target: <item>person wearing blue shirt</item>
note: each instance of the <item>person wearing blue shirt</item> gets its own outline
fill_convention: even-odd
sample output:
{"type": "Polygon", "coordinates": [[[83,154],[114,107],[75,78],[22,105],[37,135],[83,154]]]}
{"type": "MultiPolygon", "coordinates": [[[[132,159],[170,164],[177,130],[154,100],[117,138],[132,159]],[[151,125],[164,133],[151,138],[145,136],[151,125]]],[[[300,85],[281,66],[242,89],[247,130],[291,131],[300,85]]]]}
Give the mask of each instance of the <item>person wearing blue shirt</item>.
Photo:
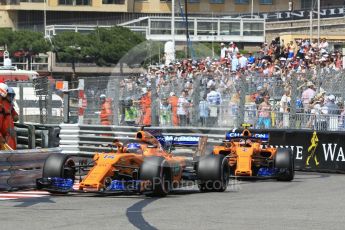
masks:
{"type": "Polygon", "coordinates": [[[248,64],[252,64],[255,63],[255,59],[256,61],[254,54],[253,56],[252,52],[249,52],[248,63],[248,64]]]}

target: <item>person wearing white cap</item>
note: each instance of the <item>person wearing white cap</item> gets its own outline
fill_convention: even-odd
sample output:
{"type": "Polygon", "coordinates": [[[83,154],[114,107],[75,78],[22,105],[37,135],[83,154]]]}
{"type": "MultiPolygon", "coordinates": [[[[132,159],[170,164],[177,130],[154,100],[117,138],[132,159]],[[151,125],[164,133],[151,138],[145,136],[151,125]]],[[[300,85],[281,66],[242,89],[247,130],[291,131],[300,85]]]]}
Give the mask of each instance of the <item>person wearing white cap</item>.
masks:
{"type": "Polygon", "coordinates": [[[307,89],[303,91],[301,99],[302,99],[302,101],[305,112],[310,112],[310,104],[311,100],[315,97],[316,93],[316,91],[314,89],[314,84],[310,81],[308,81],[307,84],[307,89]]]}
{"type": "Polygon", "coordinates": [[[338,106],[335,102],[335,98],[336,99],[334,95],[330,95],[327,97],[327,101],[325,105],[325,106],[327,109],[327,114],[331,114],[336,115],[340,114],[340,111],[338,106]]]}
{"type": "Polygon", "coordinates": [[[221,59],[224,59],[226,56],[227,48],[226,48],[224,43],[221,43],[221,54],[220,55],[221,59]]]}
{"type": "Polygon", "coordinates": [[[237,53],[239,53],[239,49],[238,48],[234,42],[230,42],[230,45],[228,51],[228,58],[230,59],[234,57],[236,57],[237,53]]]}
{"type": "Polygon", "coordinates": [[[327,126],[328,130],[337,130],[338,128],[338,121],[339,123],[338,115],[340,115],[341,111],[339,107],[335,102],[336,99],[334,95],[329,95],[327,98],[326,104],[324,106],[325,114],[327,114],[327,126]]]}

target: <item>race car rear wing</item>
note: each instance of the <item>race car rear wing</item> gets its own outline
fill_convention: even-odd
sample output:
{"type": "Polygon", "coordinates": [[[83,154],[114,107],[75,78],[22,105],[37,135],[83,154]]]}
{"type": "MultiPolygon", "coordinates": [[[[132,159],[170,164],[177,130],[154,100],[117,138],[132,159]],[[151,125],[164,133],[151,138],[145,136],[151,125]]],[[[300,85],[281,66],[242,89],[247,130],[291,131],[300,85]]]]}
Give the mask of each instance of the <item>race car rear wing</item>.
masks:
{"type": "Polygon", "coordinates": [[[179,135],[170,135],[168,134],[164,135],[161,130],[151,129],[146,129],[145,131],[149,133],[157,139],[163,147],[172,146],[170,145],[177,146],[198,146],[199,140],[200,140],[200,136],[179,135]]]}
{"type": "Polygon", "coordinates": [[[163,147],[172,146],[198,146],[200,138],[199,136],[183,136],[165,135],[158,135],[160,136],[155,136],[158,141],[160,142],[163,147]]]}
{"type": "Polygon", "coordinates": [[[251,135],[249,138],[248,136],[246,137],[240,132],[227,132],[225,137],[226,141],[230,141],[236,139],[247,138],[261,140],[261,142],[265,143],[269,142],[269,134],[259,133],[251,133],[251,135]]]}

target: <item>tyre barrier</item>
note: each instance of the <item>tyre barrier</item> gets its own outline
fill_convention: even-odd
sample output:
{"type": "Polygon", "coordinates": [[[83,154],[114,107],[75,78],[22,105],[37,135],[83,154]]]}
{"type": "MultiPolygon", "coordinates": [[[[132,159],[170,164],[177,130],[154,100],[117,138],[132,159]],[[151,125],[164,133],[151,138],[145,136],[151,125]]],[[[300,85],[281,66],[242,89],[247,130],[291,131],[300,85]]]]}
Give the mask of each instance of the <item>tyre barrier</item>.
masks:
{"type": "Polygon", "coordinates": [[[61,153],[61,148],[50,148],[48,149],[37,149],[23,150],[5,151],[1,151],[0,156],[0,190],[11,190],[27,188],[34,188],[36,185],[36,179],[42,177],[42,168],[46,158],[53,153],[61,153]]]}

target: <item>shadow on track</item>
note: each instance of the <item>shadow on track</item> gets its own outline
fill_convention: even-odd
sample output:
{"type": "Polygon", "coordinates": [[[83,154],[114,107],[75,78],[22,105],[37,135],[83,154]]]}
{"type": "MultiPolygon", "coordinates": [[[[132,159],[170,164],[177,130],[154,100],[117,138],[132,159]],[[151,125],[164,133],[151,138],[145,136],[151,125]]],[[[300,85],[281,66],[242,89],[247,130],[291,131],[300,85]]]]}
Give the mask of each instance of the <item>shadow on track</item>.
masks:
{"type": "Polygon", "coordinates": [[[128,208],[126,212],[126,215],[130,223],[134,226],[139,229],[148,230],[155,230],[158,229],[148,223],[144,218],[143,215],[143,208],[147,207],[146,206],[159,199],[160,198],[152,198],[148,199],[149,198],[145,199],[136,203],[128,208]]]}

